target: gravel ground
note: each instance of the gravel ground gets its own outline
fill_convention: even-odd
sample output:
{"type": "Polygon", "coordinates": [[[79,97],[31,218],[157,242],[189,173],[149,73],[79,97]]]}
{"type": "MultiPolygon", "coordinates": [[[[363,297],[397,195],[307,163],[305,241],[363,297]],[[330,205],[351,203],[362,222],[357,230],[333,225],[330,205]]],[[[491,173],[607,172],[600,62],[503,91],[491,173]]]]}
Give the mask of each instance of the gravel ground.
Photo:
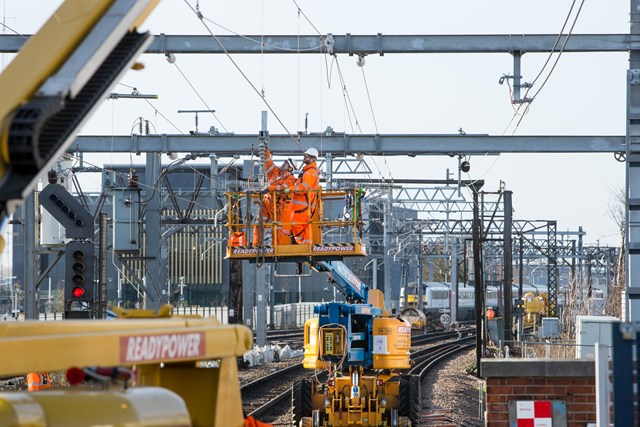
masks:
{"type": "Polygon", "coordinates": [[[265,376],[276,371],[287,368],[289,366],[302,363],[302,357],[298,357],[296,358],[288,359],[281,361],[259,366],[243,368],[239,368],[238,374],[241,386],[242,386],[265,376]]]}
{"type": "Polygon", "coordinates": [[[429,374],[423,382],[422,395],[422,403],[423,409],[446,412],[453,421],[459,424],[464,423],[470,426],[483,426],[484,422],[479,419],[479,388],[483,381],[466,372],[474,367],[476,362],[475,349],[461,354],[451,361],[438,364],[435,371],[429,374]]]}

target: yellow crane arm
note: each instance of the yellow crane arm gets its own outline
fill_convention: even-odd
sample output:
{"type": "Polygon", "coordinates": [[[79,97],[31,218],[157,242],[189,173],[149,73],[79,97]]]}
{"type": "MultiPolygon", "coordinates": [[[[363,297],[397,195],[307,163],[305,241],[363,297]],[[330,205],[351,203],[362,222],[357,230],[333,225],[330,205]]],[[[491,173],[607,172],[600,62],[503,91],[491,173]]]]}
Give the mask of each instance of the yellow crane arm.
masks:
{"type": "Polygon", "coordinates": [[[33,188],[40,172],[48,168],[66,149],[78,129],[135,59],[151,43],[152,35],[139,33],[135,30],[160,0],[66,0],[36,34],[30,38],[0,77],[0,198],[0,213],[4,217],[12,212],[15,207],[33,188]]]}

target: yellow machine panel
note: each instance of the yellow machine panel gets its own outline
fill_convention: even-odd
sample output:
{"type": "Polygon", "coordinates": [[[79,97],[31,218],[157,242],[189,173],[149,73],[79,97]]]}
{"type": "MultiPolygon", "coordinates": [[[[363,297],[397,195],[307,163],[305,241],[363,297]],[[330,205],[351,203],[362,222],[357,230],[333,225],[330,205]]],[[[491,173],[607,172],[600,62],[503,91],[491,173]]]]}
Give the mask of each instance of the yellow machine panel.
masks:
{"type": "Polygon", "coordinates": [[[321,347],[320,356],[338,356],[340,357],[344,355],[345,345],[344,328],[335,328],[323,327],[320,331],[320,339],[321,347]]]}
{"type": "Polygon", "coordinates": [[[27,400],[22,393],[0,394],[0,426],[85,426],[89,425],[150,426],[187,426],[193,425],[224,427],[241,427],[243,423],[242,405],[237,369],[237,357],[242,355],[252,347],[253,339],[251,331],[243,325],[222,325],[215,319],[174,318],[153,319],[81,320],[58,322],[3,322],[0,326],[0,376],[25,374],[30,371],[62,371],[74,367],[101,366],[135,366],[137,372],[135,392],[71,390],[67,392],[56,390],[39,391],[27,400]],[[204,360],[218,360],[218,368],[201,367],[199,362],[204,360]],[[53,424],[51,420],[63,420],[64,414],[59,414],[57,406],[64,407],[70,418],[53,424]],[[156,413],[163,417],[164,410],[172,412],[165,417],[171,424],[157,418],[156,413]],[[67,405],[50,403],[46,396],[53,400],[66,401],[67,405]],[[111,413],[113,417],[107,422],[103,414],[111,413]],[[18,419],[17,423],[2,423],[6,420],[18,419]],[[72,413],[69,405],[81,407],[72,413]],[[117,422],[116,414],[122,415],[122,422],[117,422]],[[132,407],[136,410],[130,413],[124,409],[132,407]],[[45,415],[47,423],[38,422],[45,415]],[[85,412],[84,407],[95,408],[85,412]],[[2,403],[8,402],[8,410],[2,403]],[[8,411],[5,419],[2,411],[8,411]],[[187,418],[183,417],[186,408],[187,418]]]}
{"type": "Polygon", "coordinates": [[[317,367],[318,359],[318,335],[319,319],[315,318],[311,318],[306,321],[304,327],[304,350],[303,367],[307,369],[314,369],[317,367]]]}
{"type": "Polygon", "coordinates": [[[410,367],[411,326],[406,320],[395,318],[373,318],[373,369],[406,369],[410,367]]]}
{"type": "Polygon", "coordinates": [[[191,419],[184,400],[174,392],[158,387],[146,387],[117,391],[57,390],[33,393],[0,393],[0,425],[19,427],[85,427],[90,419],[92,425],[143,427],[162,427],[191,426],[191,419]]]}

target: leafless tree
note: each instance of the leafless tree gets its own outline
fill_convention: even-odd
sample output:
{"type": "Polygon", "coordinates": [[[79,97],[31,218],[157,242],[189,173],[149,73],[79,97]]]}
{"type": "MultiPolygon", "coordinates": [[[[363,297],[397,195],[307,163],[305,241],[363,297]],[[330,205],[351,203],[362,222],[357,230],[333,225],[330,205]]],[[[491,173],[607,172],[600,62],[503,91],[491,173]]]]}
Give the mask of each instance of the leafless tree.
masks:
{"type": "Polygon", "coordinates": [[[608,297],[605,306],[605,314],[621,318],[622,314],[622,292],[625,286],[626,281],[625,256],[624,258],[625,248],[626,218],[626,196],[624,188],[611,189],[612,199],[608,207],[608,217],[616,223],[620,234],[620,248],[619,257],[617,265],[617,271],[613,272],[613,280],[610,288],[608,291],[608,297]]]}

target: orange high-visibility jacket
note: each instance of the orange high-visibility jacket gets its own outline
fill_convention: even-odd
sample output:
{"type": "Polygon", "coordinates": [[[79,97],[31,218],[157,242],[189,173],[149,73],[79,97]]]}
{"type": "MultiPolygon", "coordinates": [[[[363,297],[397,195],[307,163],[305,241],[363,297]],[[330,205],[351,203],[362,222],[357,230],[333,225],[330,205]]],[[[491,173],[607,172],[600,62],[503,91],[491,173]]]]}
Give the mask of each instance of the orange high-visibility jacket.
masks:
{"type": "Polygon", "coordinates": [[[307,165],[305,165],[292,190],[300,191],[293,194],[291,203],[292,215],[304,213],[310,219],[317,208],[317,192],[308,190],[317,190],[319,187],[319,170],[315,161],[307,165]],[[309,207],[312,212],[306,212],[309,207]]]}
{"type": "Polygon", "coordinates": [[[236,231],[232,233],[232,234],[229,238],[229,246],[246,246],[246,236],[244,232],[240,231],[236,231]]]}
{"type": "Polygon", "coordinates": [[[28,387],[28,391],[35,391],[52,388],[53,383],[48,373],[44,372],[29,372],[26,377],[26,383],[28,387]]]}
{"type": "Polygon", "coordinates": [[[244,419],[244,427],[274,427],[270,424],[267,424],[259,421],[254,418],[253,416],[250,416],[244,419]]]}
{"type": "Polygon", "coordinates": [[[285,172],[279,167],[275,165],[272,159],[270,151],[266,148],[265,157],[265,165],[268,183],[268,189],[270,192],[275,191],[281,191],[294,185],[295,181],[295,177],[289,171],[285,172]]]}

